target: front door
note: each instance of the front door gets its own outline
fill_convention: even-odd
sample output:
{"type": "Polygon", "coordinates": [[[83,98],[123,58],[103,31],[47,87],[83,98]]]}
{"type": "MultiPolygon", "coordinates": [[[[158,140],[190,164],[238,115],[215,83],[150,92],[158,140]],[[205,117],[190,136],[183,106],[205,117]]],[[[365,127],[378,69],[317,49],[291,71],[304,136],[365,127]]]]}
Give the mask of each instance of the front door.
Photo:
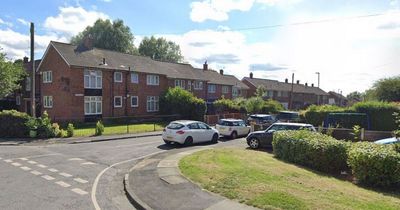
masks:
{"type": "Polygon", "coordinates": [[[26,101],[25,106],[26,104],[25,108],[25,112],[29,115],[33,114],[32,113],[31,110],[32,109],[31,102],[32,101],[26,101]]]}

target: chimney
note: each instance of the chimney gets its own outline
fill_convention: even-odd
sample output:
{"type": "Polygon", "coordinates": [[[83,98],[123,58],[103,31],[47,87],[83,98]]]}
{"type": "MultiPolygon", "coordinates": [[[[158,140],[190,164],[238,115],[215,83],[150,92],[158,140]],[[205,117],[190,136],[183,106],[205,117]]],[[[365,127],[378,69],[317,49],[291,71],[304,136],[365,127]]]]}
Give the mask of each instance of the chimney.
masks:
{"type": "Polygon", "coordinates": [[[305,83],[305,86],[308,87],[308,83],[305,83]]]}
{"type": "Polygon", "coordinates": [[[311,87],[314,87],[314,84],[312,82],[311,87]]]}
{"type": "Polygon", "coordinates": [[[288,83],[288,79],[286,77],[285,82],[286,83],[288,83]]]}
{"type": "Polygon", "coordinates": [[[220,74],[223,75],[224,71],[223,69],[220,69],[220,74]]]}
{"type": "Polygon", "coordinates": [[[203,70],[208,70],[208,68],[207,59],[203,65],[203,70]]]}
{"type": "Polygon", "coordinates": [[[90,50],[93,49],[93,38],[91,34],[90,34],[86,36],[83,41],[83,44],[86,49],[86,50],[90,50]]]}
{"type": "Polygon", "coordinates": [[[297,79],[296,84],[300,84],[300,80],[298,80],[297,79]]]}
{"type": "Polygon", "coordinates": [[[250,72],[250,78],[253,79],[253,74],[254,73],[250,72]]]}
{"type": "Polygon", "coordinates": [[[107,65],[106,60],[104,57],[102,60],[102,65],[107,65]]]}
{"type": "Polygon", "coordinates": [[[28,63],[29,62],[28,57],[24,56],[26,57],[23,57],[23,63],[28,63]]]}

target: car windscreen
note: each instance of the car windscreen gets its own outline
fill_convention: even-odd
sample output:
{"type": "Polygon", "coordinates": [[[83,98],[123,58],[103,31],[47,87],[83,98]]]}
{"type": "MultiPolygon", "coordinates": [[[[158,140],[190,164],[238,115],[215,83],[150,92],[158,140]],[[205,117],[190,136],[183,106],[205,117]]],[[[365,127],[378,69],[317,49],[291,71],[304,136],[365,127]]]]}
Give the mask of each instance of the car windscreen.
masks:
{"type": "Polygon", "coordinates": [[[221,119],[218,123],[219,125],[228,126],[233,126],[233,122],[222,120],[221,119]]]}
{"type": "Polygon", "coordinates": [[[185,126],[183,124],[177,123],[171,123],[166,127],[169,129],[177,130],[182,128],[185,126]]]}

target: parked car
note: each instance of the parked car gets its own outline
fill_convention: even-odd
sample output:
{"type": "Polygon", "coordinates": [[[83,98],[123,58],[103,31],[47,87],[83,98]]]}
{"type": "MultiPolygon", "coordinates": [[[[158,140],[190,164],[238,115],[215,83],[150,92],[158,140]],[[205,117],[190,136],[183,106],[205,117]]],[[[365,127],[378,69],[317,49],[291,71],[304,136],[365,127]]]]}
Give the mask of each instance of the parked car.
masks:
{"type": "Polygon", "coordinates": [[[273,134],[273,133],[277,131],[288,130],[295,130],[306,129],[312,131],[316,131],[316,130],[313,125],[309,124],[297,123],[274,123],[269,127],[265,130],[261,131],[252,132],[246,137],[247,143],[252,149],[257,149],[261,147],[265,147],[272,146],[273,134]]]}
{"type": "Polygon", "coordinates": [[[246,136],[249,134],[250,130],[250,126],[247,126],[245,122],[243,120],[239,119],[222,119],[216,124],[216,128],[222,136],[229,137],[232,139],[234,139],[238,137],[239,136],[246,136]]]}
{"type": "Polygon", "coordinates": [[[247,122],[248,125],[252,123],[254,123],[260,125],[264,125],[268,126],[275,122],[276,120],[272,115],[264,114],[253,114],[248,117],[247,122]]]}
{"type": "Polygon", "coordinates": [[[163,131],[162,136],[163,139],[166,144],[170,144],[173,142],[186,145],[190,145],[194,143],[206,142],[209,141],[214,143],[218,143],[217,142],[219,138],[219,131],[202,122],[197,121],[183,120],[178,121],[174,121],[169,124],[163,131]]]}
{"type": "Polygon", "coordinates": [[[388,138],[375,141],[374,142],[374,143],[379,144],[387,145],[388,144],[398,144],[400,143],[400,139],[399,139],[395,137],[391,137],[393,138],[388,138]]]}
{"type": "Polygon", "coordinates": [[[279,122],[298,122],[300,121],[300,117],[298,112],[288,111],[282,111],[276,116],[276,120],[279,122]]]}

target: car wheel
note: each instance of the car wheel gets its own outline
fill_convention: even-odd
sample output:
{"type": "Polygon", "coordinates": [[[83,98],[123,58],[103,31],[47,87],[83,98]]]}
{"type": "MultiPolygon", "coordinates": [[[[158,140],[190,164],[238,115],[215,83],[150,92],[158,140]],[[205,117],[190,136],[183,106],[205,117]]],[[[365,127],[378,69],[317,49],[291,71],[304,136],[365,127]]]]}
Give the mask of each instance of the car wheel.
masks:
{"type": "Polygon", "coordinates": [[[211,143],[217,143],[219,138],[219,135],[216,133],[215,133],[212,138],[211,143]]]}
{"type": "Polygon", "coordinates": [[[192,145],[193,143],[193,138],[190,136],[186,138],[184,144],[186,146],[192,145]]]}
{"type": "Polygon", "coordinates": [[[230,139],[236,139],[237,137],[237,133],[238,132],[234,131],[232,132],[230,137],[232,138],[230,139]]]}
{"type": "Polygon", "coordinates": [[[260,141],[256,138],[252,138],[248,141],[248,146],[249,144],[250,148],[254,149],[258,149],[260,146],[260,141]]]}
{"type": "Polygon", "coordinates": [[[164,140],[165,144],[169,145],[173,142],[170,141],[164,140]]]}

